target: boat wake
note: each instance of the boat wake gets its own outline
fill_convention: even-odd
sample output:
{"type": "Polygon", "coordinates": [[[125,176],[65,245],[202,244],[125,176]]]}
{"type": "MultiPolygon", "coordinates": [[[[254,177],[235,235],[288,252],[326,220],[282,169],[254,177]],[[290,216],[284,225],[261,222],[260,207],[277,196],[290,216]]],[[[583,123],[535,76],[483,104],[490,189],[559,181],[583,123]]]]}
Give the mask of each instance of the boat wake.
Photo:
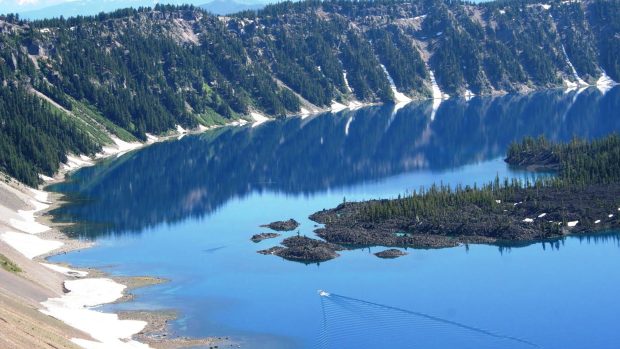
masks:
{"type": "Polygon", "coordinates": [[[500,334],[487,330],[427,314],[339,295],[321,290],[319,294],[323,312],[323,324],[317,345],[319,349],[336,348],[467,348],[477,349],[492,348],[514,349],[540,348],[540,346],[527,340],[516,337],[500,334]]]}

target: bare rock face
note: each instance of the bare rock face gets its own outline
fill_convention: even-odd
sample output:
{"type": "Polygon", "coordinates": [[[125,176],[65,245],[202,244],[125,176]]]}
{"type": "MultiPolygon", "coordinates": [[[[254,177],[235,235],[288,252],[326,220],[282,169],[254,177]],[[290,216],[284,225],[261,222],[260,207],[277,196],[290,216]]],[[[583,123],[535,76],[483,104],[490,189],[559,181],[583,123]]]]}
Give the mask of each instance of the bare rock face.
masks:
{"type": "Polygon", "coordinates": [[[299,223],[295,220],[294,219],[290,219],[286,221],[278,221],[265,225],[260,226],[262,227],[267,227],[273,230],[278,231],[291,231],[299,227],[299,223]]]}
{"type": "Polygon", "coordinates": [[[389,249],[374,254],[379,258],[388,259],[392,259],[407,255],[407,253],[397,249],[389,249]]]}

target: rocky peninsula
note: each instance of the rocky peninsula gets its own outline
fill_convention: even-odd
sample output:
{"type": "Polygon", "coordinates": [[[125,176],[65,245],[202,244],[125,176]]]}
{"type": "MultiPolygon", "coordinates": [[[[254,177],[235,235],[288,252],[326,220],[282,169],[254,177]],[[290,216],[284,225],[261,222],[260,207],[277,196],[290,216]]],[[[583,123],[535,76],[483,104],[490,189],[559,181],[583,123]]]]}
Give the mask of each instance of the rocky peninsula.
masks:
{"type": "MultiPolygon", "coordinates": [[[[474,243],[497,244],[530,243],[538,241],[555,240],[571,234],[591,233],[620,227],[620,136],[612,135],[592,142],[577,140],[564,144],[552,143],[543,138],[526,138],[522,142],[512,144],[505,160],[509,165],[536,171],[553,171],[552,175],[529,181],[496,178],[494,182],[480,186],[458,186],[454,188],[434,185],[405,197],[390,199],[343,203],[335,208],[316,212],[309,218],[325,226],[315,230],[316,235],[324,240],[322,254],[334,256],[337,247],[370,246],[425,248],[442,248],[474,243]]],[[[297,240],[296,249],[307,249],[318,245],[317,240],[307,239],[297,240]]],[[[306,254],[297,253],[295,260],[304,260],[306,254]]],[[[283,249],[273,253],[282,256],[289,250],[283,249]]]]}

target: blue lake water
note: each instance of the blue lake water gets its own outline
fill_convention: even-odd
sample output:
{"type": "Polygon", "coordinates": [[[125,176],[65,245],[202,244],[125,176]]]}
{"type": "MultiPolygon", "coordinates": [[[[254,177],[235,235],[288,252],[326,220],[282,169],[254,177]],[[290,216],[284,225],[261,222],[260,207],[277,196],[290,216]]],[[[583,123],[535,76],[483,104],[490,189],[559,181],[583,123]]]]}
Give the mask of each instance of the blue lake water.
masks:
{"type": "Polygon", "coordinates": [[[248,239],[254,234],[267,231],[258,225],[292,217],[302,223],[298,233],[313,236],[314,223],[307,218],[312,212],[347,201],[393,197],[432,183],[471,184],[506,177],[530,177],[530,173],[512,170],[501,161],[509,143],[526,135],[544,135],[553,140],[569,140],[572,136],[595,138],[620,130],[620,87],[603,94],[594,88],[579,93],[554,91],[525,95],[445,101],[431,121],[431,103],[413,103],[395,112],[388,106],[270,122],[254,127],[225,128],[157,144],[76,172],[69,182],[52,187],[74,200],[53,213],[58,221],[81,223],[68,231],[82,238],[98,241],[94,248],[51,258],[78,266],[98,267],[117,275],[150,275],[170,279],[169,283],[138,290],[136,301],[104,309],[178,309],[180,318],[171,325],[175,334],[186,336],[231,336],[245,348],[413,348],[521,348],[533,346],[493,334],[516,337],[546,348],[617,348],[620,338],[616,323],[620,317],[620,240],[615,232],[518,247],[475,245],[436,250],[409,250],[409,255],[395,260],[382,260],[371,254],[382,250],[381,246],[344,252],[334,261],[307,265],[260,254],[255,251],[277,245],[281,238],[255,244],[248,239]],[[319,288],[334,293],[334,297],[318,297],[319,288]]]}

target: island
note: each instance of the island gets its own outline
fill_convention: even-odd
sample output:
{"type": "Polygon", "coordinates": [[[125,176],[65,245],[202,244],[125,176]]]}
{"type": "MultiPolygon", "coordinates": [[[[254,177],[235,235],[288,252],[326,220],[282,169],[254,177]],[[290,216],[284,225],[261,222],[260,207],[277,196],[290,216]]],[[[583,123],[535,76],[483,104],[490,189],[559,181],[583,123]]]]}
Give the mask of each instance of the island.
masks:
{"type": "Polygon", "coordinates": [[[374,254],[376,256],[383,259],[393,259],[401,257],[407,255],[407,253],[397,249],[388,249],[374,254]]]}
{"type": "MultiPolygon", "coordinates": [[[[505,160],[509,165],[528,170],[539,175],[529,180],[496,178],[490,184],[452,187],[441,185],[434,185],[397,198],[359,202],[345,202],[332,209],[323,210],[310,215],[312,220],[325,226],[315,230],[316,235],[329,244],[323,247],[377,246],[421,248],[444,248],[467,244],[526,244],[540,241],[555,240],[571,234],[591,233],[620,227],[620,137],[615,134],[601,139],[590,141],[575,139],[567,143],[553,143],[543,138],[526,138],[510,146],[505,160]]],[[[309,239],[298,242],[315,246],[319,240],[309,239]]],[[[296,259],[303,259],[303,254],[298,254],[296,259]]]]}
{"type": "Polygon", "coordinates": [[[251,239],[253,242],[257,243],[262,241],[268,239],[276,238],[280,236],[280,234],[276,233],[260,233],[252,236],[251,239]]]}
{"type": "Polygon", "coordinates": [[[286,221],[279,221],[273,222],[269,224],[263,225],[260,226],[262,227],[266,227],[276,231],[291,231],[299,227],[299,223],[295,220],[294,219],[290,219],[286,221]]]}
{"type": "Polygon", "coordinates": [[[276,255],[289,260],[307,263],[323,262],[340,256],[337,252],[346,249],[342,246],[303,236],[295,236],[283,240],[282,245],[285,247],[279,246],[273,247],[269,249],[258,251],[258,253],[268,255],[276,255]]]}

